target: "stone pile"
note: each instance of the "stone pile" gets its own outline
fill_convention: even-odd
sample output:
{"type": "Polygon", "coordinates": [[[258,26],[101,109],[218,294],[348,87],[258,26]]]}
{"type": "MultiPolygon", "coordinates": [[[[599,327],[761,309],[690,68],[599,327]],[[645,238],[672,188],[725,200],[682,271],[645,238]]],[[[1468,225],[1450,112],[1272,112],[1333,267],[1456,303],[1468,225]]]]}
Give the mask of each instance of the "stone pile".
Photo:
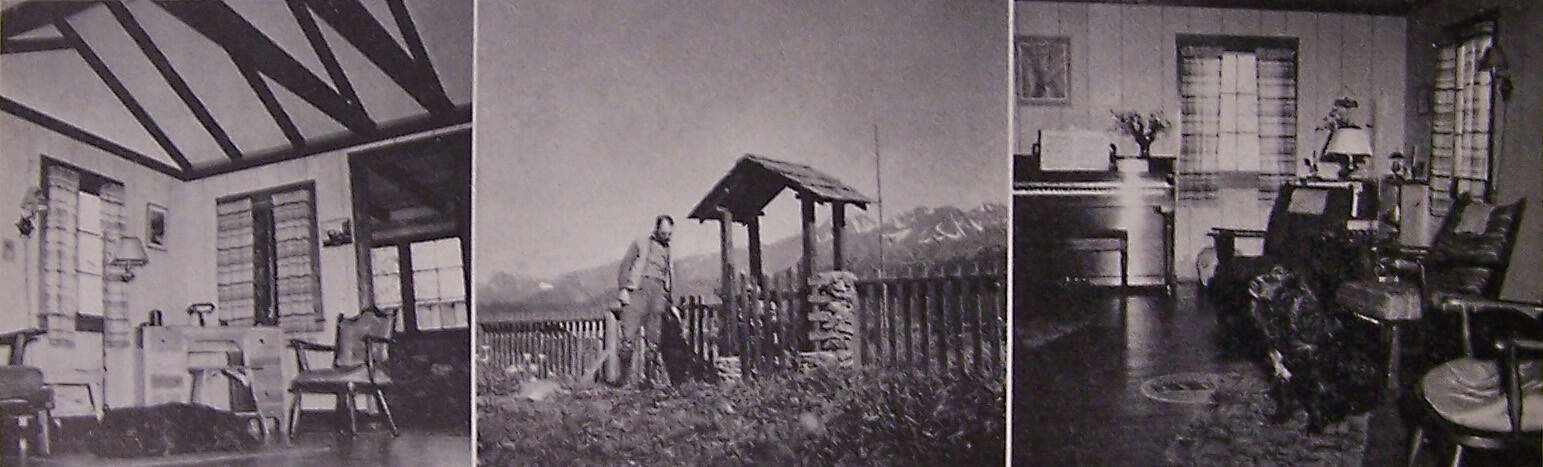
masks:
{"type": "Polygon", "coordinates": [[[810,286],[808,324],[808,338],[813,351],[802,353],[799,360],[800,366],[834,364],[845,367],[855,365],[854,340],[857,325],[855,312],[857,304],[856,276],[850,272],[840,271],[818,273],[810,278],[810,286]]]}

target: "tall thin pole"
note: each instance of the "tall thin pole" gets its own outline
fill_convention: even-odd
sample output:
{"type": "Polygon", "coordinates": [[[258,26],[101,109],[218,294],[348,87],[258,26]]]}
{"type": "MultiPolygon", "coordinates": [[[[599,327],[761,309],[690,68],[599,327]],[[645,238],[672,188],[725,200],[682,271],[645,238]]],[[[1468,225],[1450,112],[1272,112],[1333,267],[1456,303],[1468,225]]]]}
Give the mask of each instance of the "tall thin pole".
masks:
{"type": "Polygon", "coordinates": [[[877,189],[878,220],[879,224],[877,231],[878,235],[878,278],[885,278],[885,245],[886,241],[883,229],[885,225],[884,208],[882,186],[882,178],[881,157],[879,147],[879,129],[877,124],[874,124],[874,144],[875,166],[877,189]]]}

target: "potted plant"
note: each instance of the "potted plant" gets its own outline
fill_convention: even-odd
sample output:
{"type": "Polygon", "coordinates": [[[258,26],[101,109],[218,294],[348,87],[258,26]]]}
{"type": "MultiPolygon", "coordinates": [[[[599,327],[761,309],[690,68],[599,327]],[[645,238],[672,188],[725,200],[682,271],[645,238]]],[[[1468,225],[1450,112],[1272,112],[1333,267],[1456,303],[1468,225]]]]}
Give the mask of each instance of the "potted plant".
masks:
{"type": "Polygon", "coordinates": [[[1170,123],[1163,115],[1161,111],[1150,113],[1146,115],[1133,111],[1111,111],[1116,121],[1117,130],[1132,137],[1138,146],[1139,150],[1139,158],[1146,159],[1151,157],[1151,146],[1158,136],[1171,127],[1170,123]]]}

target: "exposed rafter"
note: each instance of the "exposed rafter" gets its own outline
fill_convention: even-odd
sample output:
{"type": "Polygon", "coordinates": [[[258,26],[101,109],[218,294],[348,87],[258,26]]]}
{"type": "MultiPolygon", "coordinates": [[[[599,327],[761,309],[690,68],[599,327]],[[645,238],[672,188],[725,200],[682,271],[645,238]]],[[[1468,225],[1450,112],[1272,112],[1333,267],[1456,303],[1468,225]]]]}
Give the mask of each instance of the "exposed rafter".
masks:
{"type": "Polygon", "coordinates": [[[70,43],[61,37],[43,37],[41,38],[12,38],[0,40],[0,53],[6,54],[36,52],[71,49],[70,43]]]}
{"type": "Polygon", "coordinates": [[[308,70],[292,56],[223,2],[214,0],[198,1],[157,0],[156,4],[204,36],[222,47],[237,61],[244,61],[357,134],[373,134],[376,130],[375,125],[365,113],[308,70]]]}
{"type": "Polygon", "coordinates": [[[192,165],[166,133],[153,119],[140,103],[69,23],[67,19],[60,17],[55,22],[55,26],[64,38],[69,42],[79,55],[107,86],[146,131],[176,164],[184,170],[190,169],[192,165]]]}
{"type": "Polygon", "coordinates": [[[180,169],[143,154],[112,141],[5,97],[0,97],[0,110],[80,142],[97,148],[137,164],[178,179],[186,179],[184,174],[180,169]]]}
{"type": "Polygon", "coordinates": [[[440,190],[436,190],[417,182],[412,174],[402,168],[387,162],[378,162],[365,165],[369,171],[379,176],[383,179],[401,189],[416,199],[421,204],[453,219],[459,217],[461,203],[458,199],[441,196],[440,190]]]}
{"type": "Polygon", "coordinates": [[[293,148],[299,148],[306,144],[305,138],[286,111],[285,111],[260,73],[253,69],[252,66],[236,60],[235,65],[273,119],[293,148]]]}
{"type": "Polygon", "coordinates": [[[10,39],[44,26],[52,24],[57,18],[67,18],[96,4],[84,2],[38,1],[31,1],[17,4],[4,10],[0,15],[0,24],[5,25],[0,30],[0,37],[10,39]]]}
{"type": "Polygon", "coordinates": [[[382,125],[378,130],[369,134],[345,133],[328,138],[309,141],[304,147],[294,148],[281,148],[255,154],[249,153],[244,159],[216,166],[196,168],[190,172],[189,177],[194,179],[228,173],[258,166],[320,154],[363,144],[470,123],[472,111],[471,103],[456,107],[455,111],[449,118],[432,115],[425,115],[400,120],[382,125]]]}
{"type": "Polygon", "coordinates": [[[331,0],[323,1],[311,0],[306,3],[320,17],[426,109],[437,115],[444,115],[453,111],[453,106],[435,75],[397,45],[395,40],[358,0],[331,0]]]}
{"type": "MultiPolygon", "coordinates": [[[[403,0],[387,0],[388,6],[403,38],[408,51],[419,67],[435,85],[439,87],[440,79],[432,64],[415,23],[403,0]]],[[[439,94],[445,94],[441,88],[439,94]]]]}
{"type": "Polygon", "coordinates": [[[236,147],[227,133],[214,118],[202,101],[191,89],[188,84],[176,70],[140,24],[122,3],[110,2],[105,4],[116,19],[162,76],[167,83],[184,103],[229,159],[236,160],[242,157],[240,150],[236,147]]]}
{"type": "Polygon", "coordinates": [[[349,103],[363,112],[367,112],[348,78],[311,14],[301,0],[286,0],[286,3],[308,41],[339,92],[349,103]]]}

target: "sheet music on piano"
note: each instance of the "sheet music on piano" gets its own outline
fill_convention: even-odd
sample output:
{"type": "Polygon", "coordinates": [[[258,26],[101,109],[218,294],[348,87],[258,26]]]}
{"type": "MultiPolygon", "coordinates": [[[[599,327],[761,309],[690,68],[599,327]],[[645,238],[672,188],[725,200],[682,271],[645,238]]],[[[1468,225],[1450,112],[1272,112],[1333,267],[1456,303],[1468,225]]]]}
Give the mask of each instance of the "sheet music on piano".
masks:
{"type": "Polygon", "coordinates": [[[1076,130],[1041,130],[1039,135],[1040,171],[1105,171],[1110,169],[1110,137],[1102,131],[1076,130]]]}

